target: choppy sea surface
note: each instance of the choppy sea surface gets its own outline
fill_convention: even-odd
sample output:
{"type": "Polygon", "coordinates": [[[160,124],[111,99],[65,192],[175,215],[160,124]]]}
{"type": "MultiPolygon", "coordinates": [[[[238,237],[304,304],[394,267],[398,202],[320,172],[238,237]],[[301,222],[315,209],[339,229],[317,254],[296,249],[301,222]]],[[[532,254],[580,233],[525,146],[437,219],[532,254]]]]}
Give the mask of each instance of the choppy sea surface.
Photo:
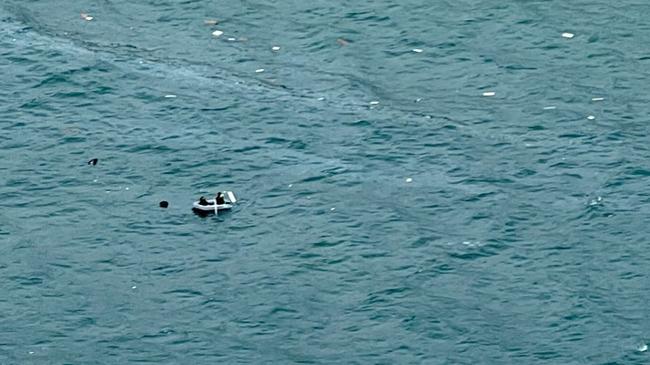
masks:
{"type": "Polygon", "coordinates": [[[650,180],[649,145],[650,3],[641,0],[601,1],[378,0],[374,1],[2,0],[0,10],[0,364],[643,364],[650,362],[649,282],[650,180]],[[193,200],[229,189],[241,200],[230,213],[201,218],[190,211],[193,200]],[[160,200],[170,201],[167,210],[157,207],[160,200]]]}

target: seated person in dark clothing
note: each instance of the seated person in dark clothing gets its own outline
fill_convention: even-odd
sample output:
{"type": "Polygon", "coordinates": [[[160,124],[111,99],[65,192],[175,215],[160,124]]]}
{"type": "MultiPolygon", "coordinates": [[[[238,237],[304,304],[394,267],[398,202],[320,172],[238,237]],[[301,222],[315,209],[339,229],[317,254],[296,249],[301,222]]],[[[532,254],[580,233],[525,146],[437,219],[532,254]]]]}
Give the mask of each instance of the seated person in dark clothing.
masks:
{"type": "Polygon", "coordinates": [[[216,198],[216,203],[217,205],[221,205],[225,204],[225,200],[221,192],[218,192],[216,198]]]}
{"type": "Polygon", "coordinates": [[[201,196],[199,200],[199,205],[206,206],[210,205],[206,199],[202,196],[201,196]]]}

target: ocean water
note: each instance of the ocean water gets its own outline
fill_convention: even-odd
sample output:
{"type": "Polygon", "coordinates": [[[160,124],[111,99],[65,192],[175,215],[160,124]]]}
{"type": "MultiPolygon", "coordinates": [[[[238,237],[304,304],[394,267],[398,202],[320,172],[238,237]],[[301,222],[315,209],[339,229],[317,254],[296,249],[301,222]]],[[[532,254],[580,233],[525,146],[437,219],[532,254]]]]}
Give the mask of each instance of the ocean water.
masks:
{"type": "Polygon", "coordinates": [[[650,3],[641,0],[601,1],[378,0],[374,1],[1,0],[0,11],[0,364],[646,364],[649,360],[643,346],[650,341],[649,281],[650,173],[649,155],[650,3]],[[201,218],[191,212],[192,201],[220,190],[233,190],[241,201],[228,213],[201,218]],[[168,210],[157,207],[160,200],[170,201],[168,210]]]}

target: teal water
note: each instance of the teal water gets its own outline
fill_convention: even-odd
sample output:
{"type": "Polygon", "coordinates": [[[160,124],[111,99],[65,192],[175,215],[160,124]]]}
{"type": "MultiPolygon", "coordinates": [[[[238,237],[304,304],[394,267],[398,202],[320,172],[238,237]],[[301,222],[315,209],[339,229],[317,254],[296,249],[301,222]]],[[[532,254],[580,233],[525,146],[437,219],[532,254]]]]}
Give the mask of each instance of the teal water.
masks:
{"type": "Polygon", "coordinates": [[[650,340],[647,232],[650,222],[648,80],[650,76],[650,4],[638,0],[608,1],[323,1],[91,0],[2,0],[0,9],[0,364],[294,364],[645,364],[649,354],[638,349],[650,340]],[[204,218],[191,214],[191,201],[219,190],[234,190],[242,201],[228,214],[204,218]],[[157,208],[160,200],[170,201],[168,210],[157,208]],[[100,159],[96,167],[85,164],[91,157],[100,159]],[[218,25],[204,25],[205,19],[219,19],[218,25]],[[81,11],[94,17],[83,21],[81,11]]]}

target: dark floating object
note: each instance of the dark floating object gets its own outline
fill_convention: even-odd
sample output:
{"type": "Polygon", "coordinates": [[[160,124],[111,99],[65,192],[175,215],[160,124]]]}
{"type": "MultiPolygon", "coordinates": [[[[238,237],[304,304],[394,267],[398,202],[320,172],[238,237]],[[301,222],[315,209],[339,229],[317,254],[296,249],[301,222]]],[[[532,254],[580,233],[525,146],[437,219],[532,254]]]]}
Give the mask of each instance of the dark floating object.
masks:
{"type": "Polygon", "coordinates": [[[159,206],[162,208],[166,208],[170,205],[169,204],[168,202],[163,200],[163,202],[162,200],[159,204],[159,206]]]}
{"type": "Polygon", "coordinates": [[[88,165],[93,165],[93,166],[97,164],[98,163],[98,159],[97,158],[93,158],[95,159],[92,159],[88,161],[88,165]]]}

